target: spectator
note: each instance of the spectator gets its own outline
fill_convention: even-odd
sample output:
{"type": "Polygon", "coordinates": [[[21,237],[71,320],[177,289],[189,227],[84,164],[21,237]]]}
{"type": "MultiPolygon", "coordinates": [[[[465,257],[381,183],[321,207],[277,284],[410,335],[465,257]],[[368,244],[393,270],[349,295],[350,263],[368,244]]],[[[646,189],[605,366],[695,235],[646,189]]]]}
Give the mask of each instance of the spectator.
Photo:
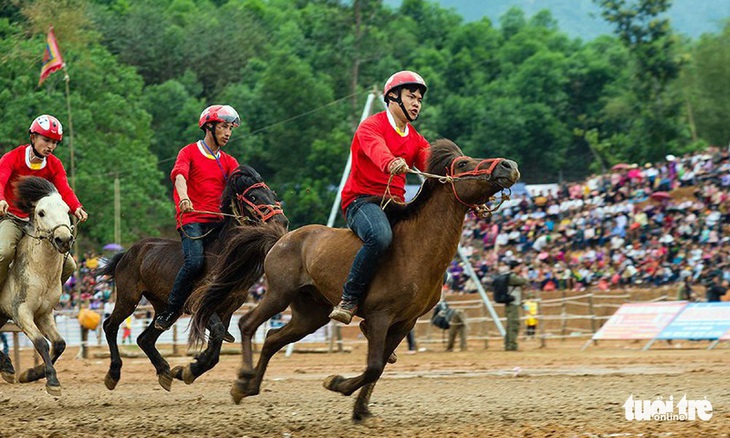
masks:
{"type": "Polygon", "coordinates": [[[522,286],[527,284],[527,280],[519,274],[522,263],[516,259],[509,262],[510,275],[509,280],[509,293],[515,300],[505,305],[506,322],[505,351],[518,351],[517,338],[519,334],[520,320],[520,310],[522,303],[522,286]]]}

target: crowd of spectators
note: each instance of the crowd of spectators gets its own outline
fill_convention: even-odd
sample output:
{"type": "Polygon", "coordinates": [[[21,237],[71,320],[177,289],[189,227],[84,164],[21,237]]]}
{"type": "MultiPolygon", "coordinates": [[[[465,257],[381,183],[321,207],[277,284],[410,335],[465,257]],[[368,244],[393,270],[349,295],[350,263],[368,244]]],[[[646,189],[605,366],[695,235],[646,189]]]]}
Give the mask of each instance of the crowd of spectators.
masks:
{"type": "Polygon", "coordinates": [[[83,258],[77,263],[79,267],[76,273],[70,277],[64,285],[58,308],[59,310],[68,309],[77,309],[81,307],[92,309],[103,309],[105,304],[109,302],[112,297],[113,285],[108,279],[95,276],[94,271],[99,268],[101,264],[105,263],[105,259],[94,252],[84,253],[83,258]]]}
{"type": "MultiPolygon", "coordinates": [[[[668,155],[665,162],[643,165],[618,164],[607,173],[593,176],[582,182],[558,185],[556,190],[518,197],[512,200],[489,220],[466,219],[461,247],[481,280],[486,285],[501,266],[516,258],[524,262],[522,275],[529,280],[529,289],[547,291],[571,289],[582,290],[591,287],[605,290],[618,288],[671,285],[690,287],[701,283],[707,287],[714,279],[725,288],[730,280],[730,162],[727,151],[711,148],[705,152],[676,157],[668,155]]],[[[475,292],[476,286],[465,272],[461,260],[457,257],[450,266],[450,281],[445,289],[458,293],[475,292]]]]}

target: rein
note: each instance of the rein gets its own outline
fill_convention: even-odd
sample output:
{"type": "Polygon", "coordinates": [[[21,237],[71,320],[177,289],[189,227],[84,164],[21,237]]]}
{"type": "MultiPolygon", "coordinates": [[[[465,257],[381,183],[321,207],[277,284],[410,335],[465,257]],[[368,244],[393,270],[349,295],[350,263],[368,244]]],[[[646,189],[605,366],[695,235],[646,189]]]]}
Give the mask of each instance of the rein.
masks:
{"type": "MultiPolygon", "coordinates": [[[[470,159],[465,156],[454,157],[446,175],[440,175],[428,173],[413,169],[408,169],[408,173],[418,175],[424,178],[436,179],[439,183],[444,184],[450,183],[452,187],[452,191],[459,202],[474,211],[476,216],[483,219],[489,217],[500,208],[503,203],[511,198],[511,189],[502,187],[497,181],[493,183],[503,188],[499,199],[499,203],[494,207],[490,208],[486,203],[497,200],[497,197],[492,197],[482,204],[470,204],[463,201],[459,196],[455,186],[455,182],[465,180],[474,180],[483,179],[489,181],[495,168],[504,159],[498,158],[485,159],[479,162],[473,170],[459,173],[455,173],[455,166],[460,161],[470,159]],[[488,168],[479,168],[483,165],[488,165],[488,168]]],[[[390,187],[392,180],[395,175],[391,174],[381,201],[381,209],[385,209],[390,202],[394,202],[401,205],[407,204],[399,201],[391,194],[390,187]]]]}
{"type": "Polygon", "coordinates": [[[262,222],[266,222],[278,214],[284,213],[280,203],[272,204],[255,204],[246,198],[246,194],[250,191],[257,188],[263,188],[272,191],[264,182],[259,182],[248,187],[242,193],[236,194],[236,199],[240,202],[245,203],[250,211],[258,218],[254,219],[247,215],[243,215],[239,213],[235,200],[231,200],[231,207],[234,214],[213,211],[199,210],[192,210],[188,212],[181,211],[178,217],[178,224],[180,229],[185,236],[192,240],[199,240],[208,236],[214,229],[210,230],[204,234],[198,237],[188,235],[182,226],[182,219],[185,213],[189,213],[206,214],[235,218],[240,226],[246,223],[255,224],[262,222]]]}

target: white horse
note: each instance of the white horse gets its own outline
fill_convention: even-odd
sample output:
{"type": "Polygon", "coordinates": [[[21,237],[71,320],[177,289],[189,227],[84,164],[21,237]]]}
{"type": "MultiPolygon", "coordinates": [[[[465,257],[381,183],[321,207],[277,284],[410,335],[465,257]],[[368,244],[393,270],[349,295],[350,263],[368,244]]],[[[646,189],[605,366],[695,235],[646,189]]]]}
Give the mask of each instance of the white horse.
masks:
{"type": "MultiPolygon", "coordinates": [[[[61,388],[53,365],[65,349],[66,345],[59,333],[53,315],[54,308],[59,302],[62,289],[61,281],[62,267],[74,240],[73,230],[69,217],[69,207],[62,199],[54,185],[45,179],[31,176],[20,180],[15,188],[20,209],[29,214],[31,220],[25,224],[25,234],[17,245],[15,258],[10,266],[6,281],[0,290],[0,328],[10,319],[26,334],[45,363],[29,369],[20,375],[19,382],[24,383],[46,378],[46,391],[53,396],[61,395],[61,388]],[[52,350],[50,354],[47,339],[51,342],[52,350]]],[[[0,375],[11,384],[15,382],[15,372],[9,358],[0,351],[0,375]]]]}

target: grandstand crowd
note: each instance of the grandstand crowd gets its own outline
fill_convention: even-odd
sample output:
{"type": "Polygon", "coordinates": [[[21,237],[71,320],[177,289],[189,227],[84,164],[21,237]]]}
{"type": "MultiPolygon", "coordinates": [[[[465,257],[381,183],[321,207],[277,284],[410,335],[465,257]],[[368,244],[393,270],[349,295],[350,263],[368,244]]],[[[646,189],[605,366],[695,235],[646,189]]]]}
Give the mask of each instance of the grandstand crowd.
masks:
{"type": "MultiPolygon", "coordinates": [[[[662,163],[620,164],[603,174],[592,176],[582,182],[559,185],[557,190],[518,197],[487,221],[467,218],[461,246],[481,281],[487,284],[500,267],[514,259],[524,261],[523,276],[527,278],[533,291],[580,290],[592,287],[602,290],[631,287],[693,284],[705,286],[714,281],[727,287],[730,277],[730,161],[727,150],[711,148],[704,152],[677,157],[668,155],[662,163]]],[[[460,259],[456,258],[449,267],[450,281],[446,288],[449,292],[468,293],[476,291],[476,286],[466,273],[460,259]]]]}

